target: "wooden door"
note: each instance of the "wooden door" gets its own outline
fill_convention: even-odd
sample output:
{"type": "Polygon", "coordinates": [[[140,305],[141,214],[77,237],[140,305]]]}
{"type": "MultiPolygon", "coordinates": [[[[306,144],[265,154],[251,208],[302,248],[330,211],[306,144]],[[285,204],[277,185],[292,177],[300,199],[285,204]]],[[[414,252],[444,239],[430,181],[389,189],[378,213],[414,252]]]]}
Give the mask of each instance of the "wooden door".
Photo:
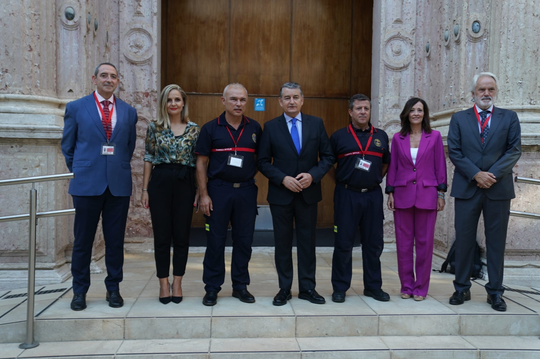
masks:
{"type": "MultiPolygon", "coordinates": [[[[249,91],[249,101],[246,115],[262,124],[282,114],[278,101],[280,86],[287,81],[297,81],[302,87],[305,98],[302,112],[323,118],[328,134],[348,124],[348,100],[353,94],[360,93],[370,96],[371,80],[371,49],[373,0],[162,0],[162,66],[161,81],[163,86],[172,83],[178,84],[187,92],[190,119],[202,126],[224,111],[220,99],[224,88],[228,83],[241,82],[249,91]],[[266,104],[264,112],[254,111],[254,98],[265,98],[266,104]]],[[[326,176],[323,180],[323,200],[319,205],[318,227],[331,227],[333,223],[333,184],[326,176]]],[[[258,204],[266,204],[268,180],[259,173],[256,178],[259,189],[258,204]]],[[[194,226],[203,227],[204,219],[200,214],[194,216],[194,226]]]]}

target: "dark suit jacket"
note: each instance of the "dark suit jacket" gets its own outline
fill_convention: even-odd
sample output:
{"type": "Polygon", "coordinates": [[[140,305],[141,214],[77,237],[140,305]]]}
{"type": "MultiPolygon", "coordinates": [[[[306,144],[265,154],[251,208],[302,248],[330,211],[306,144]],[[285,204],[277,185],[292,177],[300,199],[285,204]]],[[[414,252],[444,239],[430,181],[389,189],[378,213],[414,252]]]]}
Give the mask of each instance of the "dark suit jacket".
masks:
{"type": "Polygon", "coordinates": [[[479,188],[473,178],[479,171],[485,171],[493,173],[496,177],[497,182],[488,189],[483,189],[490,200],[509,200],[515,197],[512,173],[512,169],[517,162],[521,155],[521,133],[519,120],[516,113],[512,111],[494,107],[489,130],[484,148],[482,146],[477,119],[473,108],[458,112],[452,116],[447,139],[450,159],[455,166],[451,195],[460,199],[470,199],[479,188]]]}
{"type": "Polygon", "coordinates": [[[115,144],[115,156],[101,155],[101,144],[107,142],[106,134],[99,116],[93,93],[78,100],[68,103],[65,111],[63,137],[61,143],[61,148],[68,168],[76,176],[70,181],[69,194],[79,196],[95,196],[103,194],[108,186],[113,196],[130,196],[132,192],[132,182],[130,161],[135,148],[136,140],[136,123],[138,119],[136,110],[115,96],[115,108],[117,121],[109,142],[115,144]]]}
{"type": "Polygon", "coordinates": [[[293,143],[284,115],[273,119],[265,124],[258,152],[258,170],[269,179],[269,186],[267,199],[270,204],[287,205],[293,200],[294,194],[281,183],[286,175],[295,177],[300,173],[305,172],[310,173],[313,178],[313,182],[310,187],[301,192],[306,203],[311,204],[319,202],[322,198],[321,187],[321,180],[335,161],[332,152],[328,136],[321,118],[308,115],[302,113],[302,148],[299,155],[293,143]]]}

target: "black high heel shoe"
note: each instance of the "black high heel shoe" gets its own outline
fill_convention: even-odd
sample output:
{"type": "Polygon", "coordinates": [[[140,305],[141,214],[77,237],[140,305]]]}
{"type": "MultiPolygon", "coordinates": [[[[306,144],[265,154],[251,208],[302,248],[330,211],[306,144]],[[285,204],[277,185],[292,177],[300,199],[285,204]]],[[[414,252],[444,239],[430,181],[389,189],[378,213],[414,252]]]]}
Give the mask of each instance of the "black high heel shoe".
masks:
{"type": "MultiPolygon", "coordinates": [[[[159,299],[160,303],[165,304],[167,304],[171,302],[171,296],[166,296],[168,297],[159,297],[159,299]]],[[[172,287],[171,288],[172,290],[172,287]]]]}
{"type": "MultiPolygon", "coordinates": [[[[182,301],[183,297],[181,296],[172,296],[171,299],[173,303],[178,304],[182,301]]],[[[171,283],[171,292],[173,292],[172,285],[171,283]]]]}

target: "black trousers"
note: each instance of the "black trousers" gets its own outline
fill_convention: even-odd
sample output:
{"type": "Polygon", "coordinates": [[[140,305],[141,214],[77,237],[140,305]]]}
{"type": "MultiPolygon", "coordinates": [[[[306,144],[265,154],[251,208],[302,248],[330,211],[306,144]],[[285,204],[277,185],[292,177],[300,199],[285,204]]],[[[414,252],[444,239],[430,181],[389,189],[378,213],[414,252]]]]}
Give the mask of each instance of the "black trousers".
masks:
{"type": "Polygon", "coordinates": [[[73,278],[73,292],[77,294],[86,294],[90,286],[90,265],[94,240],[100,215],[102,219],[102,226],[105,244],[105,261],[108,275],[105,279],[105,284],[108,291],[119,291],[119,284],[123,278],[123,267],[124,255],[123,251],[125,230],[130,200],[130,196],[120,197],[113,196],[108,188],[100,196],[72,196],[74,207],[76,211],[74,223],[74,240],[71,270],[73,278]]]}
{"type": "Polygon", "coordinates": [[[345,292],[350,288],[352,277],[352,252],[357,229],[360,228],[360,235],[362,251],[364,289],[375,290],[381,289],[382,281],[380,257],[383,251],[384,244],[383,233],[383,197],[381,187],[365,193],[355,192],[338,185],[335,189],[334,198],[334,205],[335,241],[332,264],[332,284],[335,291],[345,292]]]}
{"type": "Polygon", "coordinates": [[[173,164],[161,164],[153,168],[150,181],[148,186],[149,202],[154,238],[155,259],[158,278],[167,278],[169,274],[170,262],[170,249],[172,243],[173,249],[173,276],[184,276],[189,250],[189,240],[195,194],[195,168],[173,164]]]}
{"type": "Polygon", "coordinates": [[[486,240],[487,258],[487,265],[489,280],[485,287],[488,294],[503,294],[504,290],[503,285],[504,257],[508,224],[509,220],[510,200],[490,200],[482,189],[478,189],[471,199],[455,199],[456,258],[456,264],[454,286],[457,291],[467,291],[471,286],[471,275],[474,258],[474,250],[477,238],[477,230],[480,214],[483,213],[486,240]]]}
{"type": "Polygon", "coordinates": [[[278,275],[280,289],[290,290],[292,286],[293,276],[292,245],[293,247],[293,221],[296,228],[299,288],[300,292],[314,289],[316,285],[315,277],[316,269],[316,228],[318,203],[310,204],[306,203],[301,194],[297,193],[291,203],[287,205],[279,205],[271,204],[270,207],[273,221],[275,245],[275,262],[278,275]]]}

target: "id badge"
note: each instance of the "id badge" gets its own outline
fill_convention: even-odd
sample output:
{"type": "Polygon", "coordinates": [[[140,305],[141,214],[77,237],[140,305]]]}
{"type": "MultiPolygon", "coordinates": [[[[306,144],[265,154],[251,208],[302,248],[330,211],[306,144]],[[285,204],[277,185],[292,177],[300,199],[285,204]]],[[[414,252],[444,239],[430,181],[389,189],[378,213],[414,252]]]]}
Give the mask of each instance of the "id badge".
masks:
{"type": "Polygon", "coordinates": [[[361,158],[357,158],[357,162],[356,163],[355,168],[361,170],[368,172],[370,171],[370,169],[372,162],[361,158]]]}
{"type": "Polygon", "coordinates": [[[235,167],[242,168],[243,166],[243,162],[244,156],[230,154],[228,160],[227,165],[235,167]]]}
{"type": "Polygon", "coordinates": [[[115,144],[113,143],[102,143],[101,148],[101,155],[106,155],[110,156],[111,155],[115,155],[115,144]]]}

